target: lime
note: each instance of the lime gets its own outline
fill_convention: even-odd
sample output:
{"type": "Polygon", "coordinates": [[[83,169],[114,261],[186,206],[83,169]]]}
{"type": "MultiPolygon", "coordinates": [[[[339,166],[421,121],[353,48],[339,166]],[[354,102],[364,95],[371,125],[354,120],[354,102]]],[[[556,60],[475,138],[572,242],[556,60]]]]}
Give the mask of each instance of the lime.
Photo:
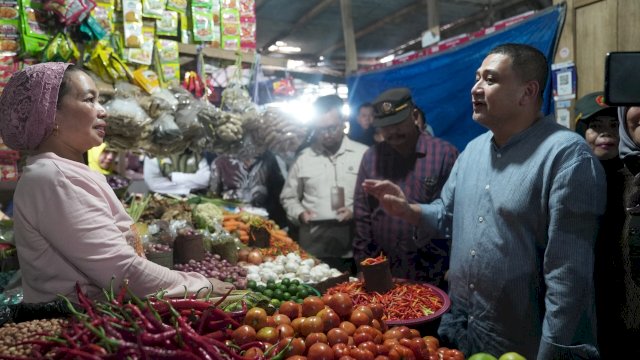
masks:
{"type": "Polygon", "coordinates": [[[296,297],[292,298],[293,302],[294,300],[295,302],[300,304],[303,303],[303,299],[296,297]]]}
{"type": "Polygon", "coordinates": [[[273,298],[274,292],[273,290],[269,289],[265,289],[263,292],[264,295],[269,298],[273,298]]]}
{"type": "Polygon", "coordinates": [[[271,297],[281,300],[282,298],[284,293],[281,289],[277,288],[273,291],[273,296],[271,297]]]}
{"type": "Polygon", "coordinates": [[[286,278],[283,278],[280,283],[280,284],[285,286],[289,286],[290,282],[290,279],[286,278]]]}
{"type": "Polygon", "coordinates": [[[291,293],[287,292],[284,292],[281,299],[282,301],[286,301],[290,300],[291,296],[291,293]]]}
{"type": "Polygon", "coordinates": [[[466,360],[496,360],[498,359],[494,356],[490,354],[481,352],[482,353],[478,353],[474,354],[466,360]]]}
{"type": "Polygon", "coordinates": [[[497,359],[500,360],[525,360],[527,359],[523,356],[515,352],[508,352],[503,354],[497,359]]]}
{"type": "Polygon", "coordinates": [[[255,280],[248,280],[247,283],[247,288],[251,290],[256,290],[257,284],[255,280]]]}
{"type": "Polygon", "coordinates": [[[294,279],[290,281],[290,284],[298,286],[296,285],[300,285],[300,281],[296,279],[294,279]]]}
{"type": "Polygon", "coordinates": [[[296,296],[302,299],[303,299],[309,296],[309,291],[305,288],[300,288],[299,286],[296,296]]]}
{"type": "Polygon", "coordinates": [[[270,300],[270,304],[277,308],[279,307],[281,302],[280,301],[280,300],[274,298],[270,300]]]}
{"type": "Polygon", "coordinates": [[[273,283],[267,283],[267,288],[273,290],[274,290],[278,287],[277,286],[276,284],[272,282],[273,283]]]}
{"type": "Polygon", "coordinates": [[[296,294],[298,291],[297,286],[292,284],[290,284],[287,289],[287,293],[288,292],[292,294],[296,294]]]}
{"type": "Polygon", "coordinates": [[[269,286],[271,284],[275,285],[275,280],[271,279],[269,279],[268,281],[267,279],[266,285],[269,286]]]}
{"type": "Polygon", "coordinates": [[[257,285],[256,288],[257,291],[261,293],[264,293],[265,289],[266,291],[266,286],[264,285],[257,285]]]}

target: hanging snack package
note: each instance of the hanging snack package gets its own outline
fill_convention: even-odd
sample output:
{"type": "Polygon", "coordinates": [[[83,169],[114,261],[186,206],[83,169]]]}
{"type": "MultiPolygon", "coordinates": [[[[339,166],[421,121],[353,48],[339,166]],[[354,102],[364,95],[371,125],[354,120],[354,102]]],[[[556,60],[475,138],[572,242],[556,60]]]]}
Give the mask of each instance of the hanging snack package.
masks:
{"type": "Polygon", "coordinates": [[[149,94],[151,94],[160,89],[159,79],[157,75],[154,71],[147,69],[142,69],[142,68],[133,72],[134,79],[134,83],[141,87],[143,89],[149,94]]]}
{"type": "Polygon", "coordinates": [[[178,12],[174,11],[165,10],[161,18],[156,20],[156,34],[162,36],[169,36],[173,37],[177,36],[178,32],[178,12]]]}
{"type": "Polygon", "coordinates": [[[256,25],[255,18],[246,18],[242,17],[241,20],[241,28],[240,43],[242,49],[256,49],[256,25]]]}
{"type": "Polygon", "coordinates": [[[152,61],[154,45],[155,29],[153,21],[145,21],[142,30],[142,42],[140,48],[131,48],[127,49],[127,54],[126,58],[128,62],[140,64],[145,65],[150,65],[152,61]]]}
{"type": "Polygon", "coordinates": [[[55,61],[70,62],[77,62],[81,56],[75,44],[65,32],[59,32],[54,37],[47,45],[43,52],[42,57],[43,62],[55,61]]]}
{"type": "Polygon", "coordinates": [[[162,74],[161,75],[164,82],[168,83],[174,80],[180,81],[179,47],[178,42],[173,40],[157,39],[156,42],[156,50],[158,54],[162,74]]]}
{"type": "Polygon", "coordinates": [[[143,31],[142,29],[143,25],[142,20],[142,5],[140,0],[123,0],[122,7],[124,34],[124,46],[128,48],[140,48],[142,44],[143,31]]]}
{"type": "Polygon", "coordinates": [[[108,83],[112,84],[119,80],[129,81],[133,76],[127,65],[122,61],[108,42],[101,39],[91,51],[89,60],[84,63],[87,68],[88,68],[96,74],[103,80],[108,83]]]}
{"type": "Polygon", "coordinates": [[[44,3],[44,9],[53,12],[58,18],[61,23],[67,26],[78,24],[85,20],[91,11],[96,5],[93,0],[46,0],[44,3]]]}
{"type": "Polygon", "coordinates": [[[189,23],[189,18],[186,14],[182,13],[180,13],[180,35],[181,43],[186,44],[192,43],[192,39],[189,23]]]}
{"type": "Polygon", "coordinates": [[[214,27],[213,21],[213,17],[209,9],[192,7],[193,36],[194,41],[199,42],[204,42],[213,41],[214,39],[213,31],[214,27]]]}
{"type": "Polygon", "coordinates": [[[187,8],[187,0],[167,0],[166,5],[166,9],[176,11],[181,14],[186,14],[187,8]]]}
{"type": "Polygon", "coordinates": [[[214,7],[214,2],[217,3],[219,2],[216,0],[192,0],[191,2],[191,6],[194,7],[202,9],[206,9],[210,10],[214,7]]]}
{"type": "Polygon", "coordinates": [[[165,10],[165,0],[143,0],[143,4],[142,11],[143,16],[156,19],[161,19],[165,10]]]}
{"type": "Polygon", "coordinates": [[[92,15],[95,19],[100,25],[108,33],[112,33],[114,30],[114,24],[113,26],[114,18],[114,14],[115,8],[113,0],[100,0],[96,2],[96,7],[92,10],[92,15]]]}
{"type": "Polygon", "coordinates": [[[0,7],[0,56],[12,56],[17,55],[20,50],[20,37],[21,33],[19,23],[19,18],[17,10],[17,4],[14,0],[4,3],[0,7]]]}
{"type": "Polygon", "coordinates": [[[20,13],[21,38],[22,37],[23,50],[26,55],[35,56],[39,55],[43,50],[52,37],[46,25],[47,21],[46,13],[41,2],[29,0],[20,0],[22,10],[20,13]]]}
{"type": "Polygon", "coordinates": [[[241,32],[240,21],[240,17],[238,9],[230,8],[223,8],[221,11],[221,44],[223,49],[232,50],[236,50],[240,49],[240,36],[241,32]]]}

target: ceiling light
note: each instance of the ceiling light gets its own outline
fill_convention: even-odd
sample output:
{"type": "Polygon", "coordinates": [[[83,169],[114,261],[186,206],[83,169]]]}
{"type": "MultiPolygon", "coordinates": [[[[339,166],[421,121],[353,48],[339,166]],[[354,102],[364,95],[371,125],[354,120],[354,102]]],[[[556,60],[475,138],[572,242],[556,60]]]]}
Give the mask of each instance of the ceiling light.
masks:
{"type": "Polygon", "coordinates": [[[386,56],[380,59],[379,62],[382,63],[386,63],[391,61],[394,60],[395,56],[396,55],[393,54],[386,56]]]}
{"type": "Polygon", "coordinates": [[[301,51],[301,49],[300,47],[290,46],[279,46],[278,49],[279,52],[290,53],[297,53],[301,51]]]}
{"type": "Polygon", "coordinates": [[[324,56],[320,56],[319,59],[321,61],[325,60],[324,59],[324,56]]]}
{"type": "Polygon", "coordinates": [[[275,45],[279,47],[284,46],[288,45],[285,42],[281,41],[276,41],[275,45]]]}
{"type": "Polygon", "coordinates": [[[278,46],[274,45],[272,45],[268,47],[268,51],[273,52],[277,51],[278,50],[278,46]]]}

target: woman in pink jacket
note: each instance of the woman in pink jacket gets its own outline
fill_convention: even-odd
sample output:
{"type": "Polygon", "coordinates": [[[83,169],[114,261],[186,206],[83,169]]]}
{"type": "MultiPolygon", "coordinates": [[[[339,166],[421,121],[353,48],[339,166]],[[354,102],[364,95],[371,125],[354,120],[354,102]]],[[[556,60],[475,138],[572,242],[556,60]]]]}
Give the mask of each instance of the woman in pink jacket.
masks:
{"type": "Polygon", "coordinates": [[[75,65],[61,63],[45,63],[27,67],[13,75],[0,98],[0,135],[8,146],[29,156],[14,194],[14,221],[15,239],[22,276],[24,302],[42,302],[54,300],[60,294],[73,298],[76,281],[92,297],[101,297],[103,288],[108,288],[113,276],[116,288],[126,278],[131,289],[137,296],[146,296],[164,288],[172,296],[183,295],[185,285],[192,294],[204,287],[212,287],[215,293],[225,293],[232,285],[194,273],[172,271],[138,256],[125,238],[132,221],[102,174],[97,173],[84,164],[83,155],[87,150],[102,143],[105,135],[105,110],[98,102],[98,91],[92,78],[75,65]]]}

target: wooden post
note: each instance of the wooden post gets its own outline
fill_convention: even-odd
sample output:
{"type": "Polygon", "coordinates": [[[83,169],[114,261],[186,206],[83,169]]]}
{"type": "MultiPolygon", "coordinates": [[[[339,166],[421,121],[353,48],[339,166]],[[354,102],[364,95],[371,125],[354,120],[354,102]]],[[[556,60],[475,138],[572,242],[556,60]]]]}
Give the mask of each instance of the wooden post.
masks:
{"type": "Polygon", "coordinates": [[[343,29],[343,33],[345,48],[346,61],[345,76],[357,72],[357,56],[353,23],[351,4],[351,0],[340,0],[342,21],[343,29]]]}

